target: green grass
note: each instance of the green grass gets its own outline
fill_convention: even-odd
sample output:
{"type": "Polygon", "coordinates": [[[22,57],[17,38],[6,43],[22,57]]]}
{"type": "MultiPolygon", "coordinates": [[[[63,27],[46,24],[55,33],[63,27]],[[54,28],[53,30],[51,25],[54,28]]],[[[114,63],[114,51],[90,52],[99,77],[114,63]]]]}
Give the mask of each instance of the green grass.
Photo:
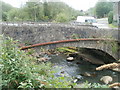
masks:
{"type": "Polygon", "coordinates": [[[109,24],[109,27],[113,28],[117,28],[119,27],[112,24],[109,24]]]}

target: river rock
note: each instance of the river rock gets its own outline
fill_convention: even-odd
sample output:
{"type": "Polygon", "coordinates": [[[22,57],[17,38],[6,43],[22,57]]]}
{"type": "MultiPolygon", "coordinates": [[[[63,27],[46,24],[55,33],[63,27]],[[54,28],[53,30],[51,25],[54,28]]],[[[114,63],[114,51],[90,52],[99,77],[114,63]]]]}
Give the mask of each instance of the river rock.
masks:
{"type": "Polygon", "coordinates": [[[104,76],[99,80],[105,83],[106,84],[108,84],[112,82],[113,80],[114,79],[110,76],[104,76]]]}
{"type": "Polygon", "coordinates": [[[98,74],[94,73],[84,72],[86,73],[80,74],[83,76],[90,77],[94,77],[98,74]]]}
{"type": "Polygon", "coordinates": [[[49,59],[48,58],[42,57],[37,59],[39,61],[41,61],[45,62],[49,59]]]}
{"type": "Polygon", "coordinates": [[[38,53],[34,53],[33,56],[37,57],[35,58],[40,58],[40,55],[38,53]]]}
{"type": "Polygon", "coordinates": [[[120,67],[112,69],[114,71],[120,72],[120,67]]]}
{"type": "Polygon", "coordinates": [[[79,80],[83,78],[82,77],[81,75],[76,75],[76,77],[75,78],[79,80]]]}
{"type": "Polygon", "coordinates": [[[65,77],[70,77],[68,73],[64,71],[61,71],[59,74],[60,76],[65,77]]]}
{"type": "Polygon", "coordinates": [[[76,83],[78,80],[79,79],[76,79],[72,82],[76,83]]]}
{"type": "Polygon", "coordinates": [[[73,61],[75,59],[73,57],[69,57],[68,56],[67,61],[73,61]]]}

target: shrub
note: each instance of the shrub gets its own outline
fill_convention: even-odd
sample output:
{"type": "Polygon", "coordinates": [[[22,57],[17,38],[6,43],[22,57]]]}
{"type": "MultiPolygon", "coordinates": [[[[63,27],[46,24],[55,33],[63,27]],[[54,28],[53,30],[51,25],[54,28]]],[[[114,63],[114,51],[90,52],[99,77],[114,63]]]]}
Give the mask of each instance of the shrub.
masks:
{"type": "Polygon", "coordinates": [[[28,67],[29,61],[30,61],[30,57],[26,57],[26,54],[22,51],[20,51],[17,47],[16,43],[10,38],[6,38],[6,39],[2,37],[1,38],[2,42],[0,48],[1,53],[0,56],[0,64],[2,67],[1,66],[2,76],[2,84],[3,88],[17,88],[21,82],[25,82],[26,80],[31,79],[32,73],[31,75],[30,67],[28,67]]]}
{"type": "Polygon", "coordinates": [[[59,13],[56,17],[55,21],[56,19],[56,22],[65,22],[69,21],[69,17],[68,19],[69,15],[68,17],[67,15],[63,13],[59,13]]]}
{"type": "Polygon", "coordinates": [[[53,73],[55,73],[52,67],[52,64],[50,63],[43,63],[37,64],[34,58],[27,54],[23,51],[19,50],[15,41],[14,41],[10,38],[6,38],[0,37],[1,44],[0,45],[0,65],[1,73],[2,81],[0,85],[2,85],[2,88],[35,88],[43,88],[43,87],[47,88],[51,87],[52,88],[59,88],[61,87],[66,88],[70,87],[71,82],[66,80],[66,78],[62,77],[55,77],[53,73]]]}
{"type": "Polygon", "coordinates": [[[108,22],[110,25],[113,21],[113,12],[111,10],[108,15],[108,22]]]}
{"type": "MultiPolygon", "coordinates": [[[[104,85],[97,83],[90,83],[87,81],[83,83],[79,85],[79,84],[74,87],[79,88],[91,88],[90,90],[94,90],[92,88],[105,88],[109,88],[108,85],[104,85]]],[[[99,89],[101,90],[103,89],[99,89]]],[[[105,89],[105,90],[106,90],[107,89],[105,89]]]]}

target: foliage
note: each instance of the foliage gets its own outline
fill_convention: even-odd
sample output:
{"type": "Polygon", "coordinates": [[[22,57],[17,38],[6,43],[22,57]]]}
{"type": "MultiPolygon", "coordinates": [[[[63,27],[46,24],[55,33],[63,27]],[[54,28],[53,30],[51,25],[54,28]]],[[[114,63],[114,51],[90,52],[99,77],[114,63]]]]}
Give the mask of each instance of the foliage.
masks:
{"type": "Polygon", "coordinates": [[[44,2],[43,6],[44,8],[44,15],[46,18],[46,15],[49,19],[50,17],[50,13],[49,9],[48,2],[44,2]]]}
{"type": "Polygon", "coordinates": [[[69,21],[69,20],[68,16],[63,13],[61,13],[57,15],[55,21],[58,22],[65,22],[69,21]]]}
{"type": "Polygon", "coordinates": [[[7,13],[6,12],[2,12],[2,19],[3,21],[7,21],[7,13]]]}
{"type": "Polygon", "coordinates": [[[79,35],[77,34],[72,34],[72,38],[75,39],[80,39],[79,35]]]}
{"type": "MultiPolygon", "coordinates": [[[[54,75],[55,71],[53,70],[52,65],[51,63],[42,63],[38,64],[36,63],[36,59],[29,55],[31,53],[26,54],[24,51],[20,51],[18,47],[17,49],[17,43],[10,38],[9,38],[0,37],[1,44],[0,49],[1,52],[0,57],[0,65],[2,73],[2,87],[5,88],[43,88],[43,87],[47,88],[52,87],[57,88],[64,87],[62,88],[67,88],[71,87],[72,83],[71,83],[70,79],[68,79],[64,77],[55,77],[54,75]]],[[[74,83],[73,84],[74,86],[74,83]]]]}
{"type": "Polygon", "coordinates": [[[65,52],[76,53],[78,51],[76,50],[71,49],[68,47],[60,47],[56,49],[60,52],[65,52]]]}
{"type": "Polygon", "coordinates": [[[0,7],[3,9],[1,10],[0,11],[1,15],[2,13],[2,19],[3,21],[7,21],[8,19],[7,15],[10,10],[14,8],[12,6],[8,4],[3,2],[4,1],[0,1],[0,7]]]}
{"type": "Polygon", "coordinates": [[[117,52],[119,48],[117,42],[111,42],[112,50],[113,53],[116,53],[117,52]]]}
{"type": "Polygon", "coordinates": [[[102,85],[98,83],[94,83],[90,86],[93,88],[110,88],[106,85],[102,85]]]}
{"type": "MultiPolygon", "coordinates": [[[[23,8],[22,12],[26,12],[25,16],[26,15],[27,15],[27,19],[31,21],[38,21],[42,20],[43,16],[44,18],[44,14],[43,10],[44,12],[43,4],[40,2],[26,2],[25,6],[23,8]]],[[[25,18],[24,21],[26,20],[25,18]]]]}
{"type": "Polygon", "coordinates": [[[113,11],[110,11],[108,15],[108,22],[110,25],[113,21],[113,11]]]}
{"type": "Polygon", "coordinates": [[[118,28],[118,26],[111,24],[108,25],[112,28],[118,28]]]}
{"type": "Polygon", "coordinates": [[[20,8],[14,8],[10,7],[9,10],[7,7],[11,5],[6,6],[8,5],[4,4],[6,5],[3,5],[5,9],[6,10],[2,10],[3,20],[6,21],[49,21],[64,22],[69,21],[75,19],[77,19],[75,18],[79,15],[83,15],[82,14],[80,11],[76,10],[75,10],[64,3],[62,2],[45,2],[43,3],[38,0],[40,2],[31,2],[33,1],[26,2],[26,4],[20,8]]]}
{"type": "Polygon", "coordinates": [[[90,7],[87,11],[88,15],[91,16],[95,16],[95,8],[93,6],[91,9],[90,7]]]}
{"type": "MultiPolygon", "coordinates": [[[[90,83],[87,81],[81,84],[76,85],[76,88],[109,88],[107,85],[102,85],[98,83],[90,83]]],[[[94,89],[90,89],[92,90],[94,89]]]]}
{"type": "MultiPolygon", "coordinates": [[[[111,45],[111,50],[114,54],[115,53],[118,51],[119,47],[117,43],[118,42],[112,41],[105,41],[102,43],[106,44],[111,45]]],[[[114,40],[114,38],[113,37],[109,35],[110,36],[105,38],[109,38],[114,40]]]]}
{"type": "Polygon", "coordinates": [[[4,85],[1,85],[5,88],[16,88],[19,84],[20,82],[25,81],[30,78],[31,80],[31,74],[29,66],[28,68],[29,57],[26,57],[25,53],[21,51],[18,49],[17,48],[12,39],[8,38],[7,39],[9,40],[4,40],[2,37],[2,41],[3,41],[1,45],[0,51],[1,51],[0,59],[0,63],[2,66],[1,71],[2,69],[2,78],[3,82],[2,84],[4,85]]]}
{"type": "Polygon", "coordinates": [[[96,16],[99,18],[102,18],[108,15],[109,12],[113,10],[113,6],[112,2],[108,2],[105,0],[103,1],[101,1],[97,2],[95,9],[96,16]]]}
{"type": "Polygon", "coordinates": [[[19,9],[13,9],[9,11],[7,16],[9,20],[14,21],[20,21],[20,19],[18,17],[22,14],[19,13],[19,9]]]}

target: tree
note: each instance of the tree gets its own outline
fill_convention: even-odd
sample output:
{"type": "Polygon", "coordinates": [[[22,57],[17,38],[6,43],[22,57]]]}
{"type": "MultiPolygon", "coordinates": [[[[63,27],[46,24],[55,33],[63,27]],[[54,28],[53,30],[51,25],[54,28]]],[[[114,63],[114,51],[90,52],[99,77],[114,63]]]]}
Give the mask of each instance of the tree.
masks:
{"type": "Polygon", "coordinates": [[[15,21],[18,16],[18,9],[13,9],[9,11],[8,14],[8,20],[13,21],[14,19],[15,21]]]}
{"type": "Polygon", "coordinates": [[[108,15],[108,21],[110,25],[113,21],[113,11],[110,11],[108,15]]]}
{"type": "Polygon", "coordinates": [[[103,1],[105,2],[101,1],[103,2],[97,2],[96,6],[95,9],[96,7],[95,12],[97,17],[100,18],[104,18],[102,17],[107,16],[110,11],[112,11],[113,7],[112,9],[113,5],[111,2],[103,1]]]}
{"type": "Polygon", "coordinates": [[[7,13],[6,12],[2,12],[2,21],[7,21],[7,13]]]}
{"type": "Polygon", "coordinates": [[[89,8],[86,13],[88,13],[89,16],[95,16],[95,8],[93,7],[91,8],[89,8]]]}
{"type": "Polygon", "coordinates": [[[27,15],[27,19],[31,21],[38,21],[42,20],[43,16],[44,18],[43,7],[43,3],[39,2],[28,2],[24,5],[23,9],[24,13],[25,11],[27,15]]]}
{"type": "Polygon", "coordinates": [[[49,9],[48,2],[44,2],[43,6],[44,8],[44,16],[50,18],[50,13],[49,9]]]}
{"type": "Polygon", "coordinates": [[[7,20],[12,21],[59,21],[57,22],[69,21],[75,19],[77,19],[75,18],[79,15],[83,15],[83,13],[81,13],[81,12],[70,7],[66,4],[62,2],[39,2],[42,0],[38,0],[38,2],[32,2],[32,0],[29,0],[29,2],[26,2],[26,3],[23,7],[19,8],[8,8],[9,4],[8,6],[4,5],[4,9],[2,13],[3,13],[3,17],[1,17],[5,20],[3,21],[9,21],[7,20]]]}
{"type": "Polygon", "coordinates": [[[59,13],[56,17],[55,21],[56,20],[58,22],[65,22],[69,21],[69,20],[68,16],[64,13],[59,13]]]}
{"type": "Polygon", "coordinates": [[[2,15],[2,21],[7,21],[8,19],[8,15],[7,15],[10,10],[14,8],[9,4],[6,3],[2,1],[0,1],[0,6],[2,9],[0,12],[2,15]]]}

